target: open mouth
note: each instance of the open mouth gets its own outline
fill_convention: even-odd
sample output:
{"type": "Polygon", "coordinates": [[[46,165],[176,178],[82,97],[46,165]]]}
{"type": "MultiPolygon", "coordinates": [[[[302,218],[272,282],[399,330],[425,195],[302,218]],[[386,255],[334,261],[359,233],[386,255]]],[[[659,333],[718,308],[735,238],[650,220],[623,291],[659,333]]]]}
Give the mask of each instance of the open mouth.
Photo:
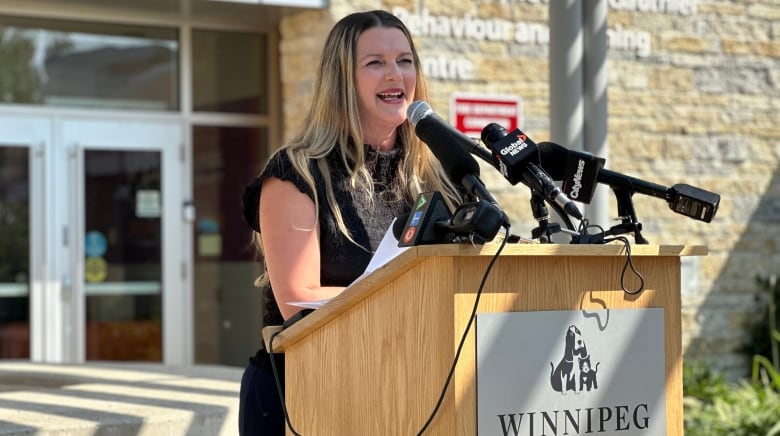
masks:
{"type": "Polygon", "coordinates": [[[386,101],[394,101],[403,98],[404,94],[405,93],[398,91],[400,92],[386,92],[378,93],[377,95],[381,100],[386,101]]]}

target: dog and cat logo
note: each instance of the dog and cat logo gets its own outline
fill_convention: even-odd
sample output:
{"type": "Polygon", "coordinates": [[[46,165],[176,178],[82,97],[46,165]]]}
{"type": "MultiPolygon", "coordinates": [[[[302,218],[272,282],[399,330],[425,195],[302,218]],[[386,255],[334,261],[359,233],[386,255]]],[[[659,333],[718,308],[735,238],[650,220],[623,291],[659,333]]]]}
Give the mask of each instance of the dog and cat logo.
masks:
{"type": "Polygon", "coordinates": [[[550,361],[550,382],[552,389],[565,395],[569,392],[579,393],[585,391],[598,390],[597,372],[600,362],[596,362],[594,367],[585,341],[579,328],[575,325],[570,325],[566,331],[564,342],[564,349],[563,354],[557,365],[550,361]]]}

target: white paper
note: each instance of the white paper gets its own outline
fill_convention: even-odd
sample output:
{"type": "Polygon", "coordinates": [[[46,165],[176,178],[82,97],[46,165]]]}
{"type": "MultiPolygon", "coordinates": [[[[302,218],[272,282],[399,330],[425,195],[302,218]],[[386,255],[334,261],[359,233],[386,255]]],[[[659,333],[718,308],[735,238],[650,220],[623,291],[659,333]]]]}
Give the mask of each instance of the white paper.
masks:
{"type": "MultiPolygon", "coordinates": [[[[367,276],[372,272],[386,264],[394,258],[408,249],[410,247],[398,247],[398,241],[393,234],[392,230],[395,220],[393,220],[385,234],[376,251],[363,274],[362,274],[350,284],[350,286],[367,276]]],[[[302,301],[288,302],[287,304],[298,307],[316,309],[327,303],[331,299],[324,299],[312,301],[302,301]]]]}
{"type": "Polygon", "coordinates": [[[381,242],[363,274],[356,279],[353,284],[357,282],[372,272],[386,264],[409,248],[410,247],[398,247],[398,241],[393,234],[393,225],[396,219],[394,219],[384,236],[381,242]]]}
{"type": "Polygon", "coordinates": [[[306,301],[302,301],[288,302],[289,305],[303,308],[308,309],[317,309],[327,303],[331,299],[320,299],[322,300],[306,301]]]}

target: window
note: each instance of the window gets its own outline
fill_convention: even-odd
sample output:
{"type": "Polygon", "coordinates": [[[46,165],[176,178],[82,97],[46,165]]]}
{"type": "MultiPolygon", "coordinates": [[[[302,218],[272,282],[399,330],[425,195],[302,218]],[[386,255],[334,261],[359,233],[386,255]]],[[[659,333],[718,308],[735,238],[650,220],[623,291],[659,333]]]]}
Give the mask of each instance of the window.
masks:
{"type": "Polygon", "coordinates": [[[251,239],[252,231],[243,220],[241,198],[245,186],[257,176],[265,160],[268,141],[267,129],[256,128],[194,126],[193,131],[193,187],[196,216],[193,239],[195,266],[194,289],[195,363],[244,366],[248,351],[257,348],[257,335],[261,328],[262,292],[252,284],[262,271],[251,239]]]}
{"type": "Polygon", "coordinates": [[[267,45],[267,36],[263,34],[194,30],[193,35],[193,111],[248,114],[267,114],[269,109],[268,94],[269,89],[267,68],[269,64],[267,45]]]}
{"type": "Polygon", "coordinates": [[[178,31],[171,29],[123,25],[32,19],[0,16],[0,80],[0,103],[38,104],[56,106],[146,110],[177,110],[179,106],[178,75],[178,31]]]}

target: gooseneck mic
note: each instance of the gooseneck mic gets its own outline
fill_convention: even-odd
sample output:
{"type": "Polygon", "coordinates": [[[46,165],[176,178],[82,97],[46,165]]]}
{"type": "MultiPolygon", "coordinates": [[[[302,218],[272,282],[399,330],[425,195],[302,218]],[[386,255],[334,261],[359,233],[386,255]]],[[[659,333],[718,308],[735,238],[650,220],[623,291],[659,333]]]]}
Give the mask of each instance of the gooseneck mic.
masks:
{"type": "Polygon", "coordinates": [[[534,141],[518,129],[508,132],[502,125],[491,123],[484,127],[481,133],[481,139],[491,150],[494,157],[498,164],[498,169],[507,180],[513,185],[522,182],[540,194],[549,201],[559,205],[568,214],[577,219],[582,219],[582,214],[574,202],[561,192],[547,173],[533,161],[537,160],[538,148],[534,141]]]}
{"type": "Polygon", "coordinates": [[[588,153],[571,150],[551,142],[542,142],[538,144],[541,166],[551,175],[553,179],[566,181],[572,174],[571,169],[567,169],[567,163],[573,161],[582,161],[583,172],[594,172],[596,181],[609,186],[615,191],[623,191],[629,194],[638,193],[666,200],[671,210],[678,213],[700,221],[711,222],[717,211],[720,199],[720,195],[686,184],[678,184],[668,187],[602,168],[604,160],[600,157],[601,165],[594,165],[594,157],[588,153]]]}
{"type": "Polygon", "coordinates": [[[510,227],[509,219],[479,178],[480,171],[479,166],[467,150],[474,145],[474,141],[452,127],[434,112],[427,102],[418,100],[411,103],[407,110],[407,117],[414,127],[415,133],[422,141],[426,143],[434,155],[439,161],[450,179],[464,187],[471,195],[494,206],[501,214],[501,218],[503,226],[510,227]]]}

